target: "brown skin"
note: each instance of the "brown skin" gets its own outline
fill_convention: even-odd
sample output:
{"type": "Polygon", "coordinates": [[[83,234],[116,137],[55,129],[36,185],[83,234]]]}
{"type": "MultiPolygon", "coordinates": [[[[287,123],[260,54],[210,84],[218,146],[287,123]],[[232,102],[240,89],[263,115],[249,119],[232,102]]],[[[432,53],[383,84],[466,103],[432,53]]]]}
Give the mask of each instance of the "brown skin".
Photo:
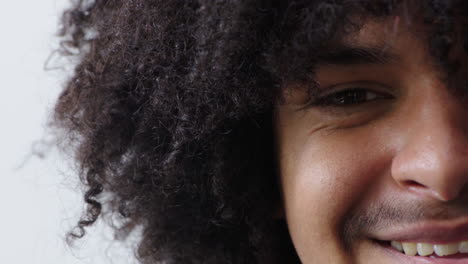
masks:
{"type": "Polygon", "coordinates": [[[399,228],[417,226],[421,224],[452,224],[468,214],[465,207],[457,206],[466,200],[464,188],[468,180],[468,105],[451,91],[441,72],[426,49],[423,31],[393,18],[383,22],[369,22],[358,32],[341,40],[345,45],[383,47],[383,51],[397,55],[383,63],[354,63],[347,65],[328,64],[319,66],[314,73],[319,84],[319,97],[328,96],[339,91],[355,88],[365,89],[363,100],[356,104],[301,107],[309,100],[306,92],[300,86],[292,85],[286,89],[285,100],[277,106],[275,119],[280,170],[285,216],[293,243],[302,263],[402,263],[388,254],[374,241],[399,228]],[[370,222],[371,216],[378,212],[376,207],[396,211],[398,215],[382,215],[370,222]],[[364,227],[358,225],[360,217],[369,221],[364,227]],[[445,210],[446,214],[436,214],[441,210],[445,210]]]}

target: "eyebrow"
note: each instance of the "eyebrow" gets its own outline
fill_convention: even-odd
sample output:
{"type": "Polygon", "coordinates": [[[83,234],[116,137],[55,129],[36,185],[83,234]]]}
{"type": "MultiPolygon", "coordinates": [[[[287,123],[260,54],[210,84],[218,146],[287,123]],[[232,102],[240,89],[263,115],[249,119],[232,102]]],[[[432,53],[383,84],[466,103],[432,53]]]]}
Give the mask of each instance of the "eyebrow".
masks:
{"type": "Polygon", "coordinates": [[[330,48],[323,53],[318,56],[317,65],[348,65],[371,64],[387,64],[393,61],[399,60],[399,56],[395,54],[390,52],[389,49],[382,46],[357,46],[347,45],[341,44],[343,45],[334,46],[330,48]]]}

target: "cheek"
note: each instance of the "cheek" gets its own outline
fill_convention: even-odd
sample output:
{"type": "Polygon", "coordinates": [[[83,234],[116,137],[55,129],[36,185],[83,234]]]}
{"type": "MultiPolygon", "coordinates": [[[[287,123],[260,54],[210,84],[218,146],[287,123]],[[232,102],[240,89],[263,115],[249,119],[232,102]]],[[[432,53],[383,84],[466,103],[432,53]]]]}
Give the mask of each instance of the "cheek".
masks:
{"type": "MultiPolygon", "coordinates": [[[[293,132],[299,130],[290,126],[289,134],[284,132],[280,145],[280,162],[282,186],[284,196],[285,212],[292,239],[301,258],[306,259],[314,258],[316,261],[318,255],[339,256],[338,252],[343,252],[340,235],[341,225],[346,214],[354,207],[360,204],[369,194],[370,186],[379,181],[378,175],[385,173],[386,166],[390,160],[384,151],[385,147],[381,146],[382,139],[369,128],[349,129],[331,132],[317,132],[310,135],[293,132]]],[[[333,261],[329,259],[324,261],[333,261]]]]}

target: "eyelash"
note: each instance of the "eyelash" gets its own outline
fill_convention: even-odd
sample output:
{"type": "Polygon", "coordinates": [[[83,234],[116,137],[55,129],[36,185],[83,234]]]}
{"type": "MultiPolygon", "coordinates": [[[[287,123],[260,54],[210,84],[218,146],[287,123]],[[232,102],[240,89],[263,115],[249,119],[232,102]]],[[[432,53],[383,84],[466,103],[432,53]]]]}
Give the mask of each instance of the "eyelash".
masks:
{"type": "Polygon", "coordinates": [[[323,96],[319,96],[312,99],[308,102],[306,107],[310,106],[327,107],[350,107],[355,106],[376,100],[383,99],[388,99],[393,97],[390,95],[359,87],[342,90],[328,94],[323,96]]]}

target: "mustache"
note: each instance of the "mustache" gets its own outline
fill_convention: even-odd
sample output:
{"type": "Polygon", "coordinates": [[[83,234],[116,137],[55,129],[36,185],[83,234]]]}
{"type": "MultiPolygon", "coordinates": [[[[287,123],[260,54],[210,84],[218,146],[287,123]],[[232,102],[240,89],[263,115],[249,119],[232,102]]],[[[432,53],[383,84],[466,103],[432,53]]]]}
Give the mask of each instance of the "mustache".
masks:
{"type": "Polygon", "coordinates": [[[341,233],[344,242],[344,246],[347,250],[351,250],[354,241],[364,236],[369,235],[378,230],[385,229],[386,227],[405,224],[413,224],[419,222],[432,220],[439,221],[450,220],[462,217],[468,217],[468,195],[458,199],[446,202],[434,201],[405,201],[398,199],[387,201],[376,202],[364,208],[358,208],[350,211],[344,219],[342,226],[341,233]]]}

